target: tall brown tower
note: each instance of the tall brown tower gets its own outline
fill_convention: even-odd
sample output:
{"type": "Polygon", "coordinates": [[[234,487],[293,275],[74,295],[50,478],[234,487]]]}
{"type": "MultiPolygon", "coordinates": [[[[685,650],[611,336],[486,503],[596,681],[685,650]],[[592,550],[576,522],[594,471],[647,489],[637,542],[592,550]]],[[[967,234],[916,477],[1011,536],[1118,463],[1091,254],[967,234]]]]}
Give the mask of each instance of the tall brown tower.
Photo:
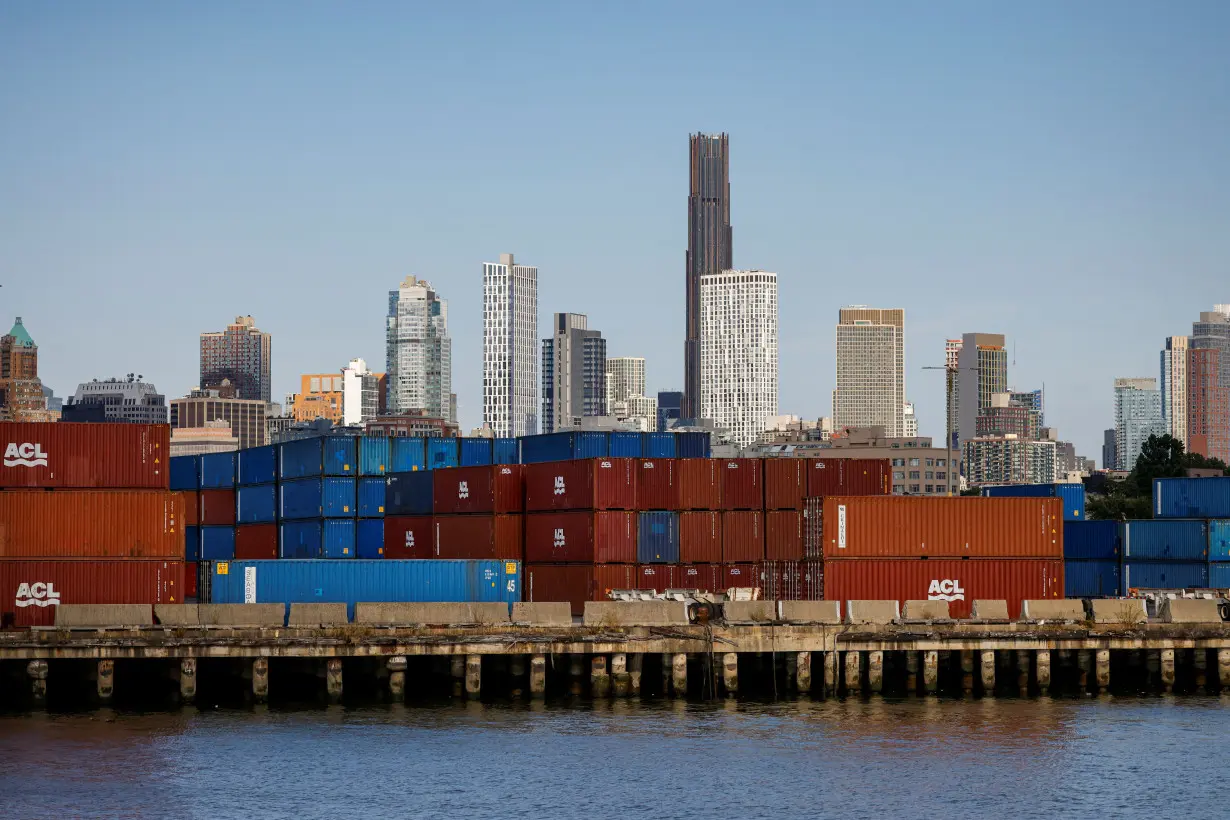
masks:
{"type": "Polygon", "coordinates": [[[698,133],[690,135],[690,192],[688,208],[688,244],[685,279],[686,285],[685,380],[682,416],[693,420],[699,416],[701,384],[700,365],[700,276],[733,268],[732,233],[730,218],[729,144],[728,134],[708,135],[698,133]]]}

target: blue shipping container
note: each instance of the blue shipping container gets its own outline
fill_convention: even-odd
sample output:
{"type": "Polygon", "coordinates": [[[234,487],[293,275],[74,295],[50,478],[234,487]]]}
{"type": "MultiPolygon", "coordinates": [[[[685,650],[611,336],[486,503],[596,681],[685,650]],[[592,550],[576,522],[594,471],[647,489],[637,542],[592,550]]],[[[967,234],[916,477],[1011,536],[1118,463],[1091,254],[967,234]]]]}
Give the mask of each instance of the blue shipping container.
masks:
{"type": "Polygon", "coordinates": [[[359,476],[383,476],[388,472],[392,472],[390,441],[387,436],[365,436],[359,437],[357,442],[358,454],[359,476]]]}
{"type": "Polygon", "coordinates": [[[195,526],[185,527],[185,548],[184,552],[185,556],[184,560],[188,562],[194,562],[199,561],[200,555],[200,534],[199,527],[195,526]]]}
{"type": "Polygon", "coordinates": [[[1208,587],[1209,564],[1204,562],[1156,561],[1130,561],[1123,564],[1123,589],[1124,593],[1133,588],[1153,588],[1168,589],[1199,588],[1208,587]]]}
{"type": "Polygon", "coordinates": [[[368,477],[359,479],[357,483],[357,513],[360,518],[382,518],[385,514],[386,478],[368,477]]]}
{"type": "Polygon", "coordinates": [[[275,483],[277,479],[277,449],[276,444],[239,450],[237,454],[237,482],[240,486],[270,484],[275,483]]]}
{"type": "Polygon", "coordinates": [[[433,511],[433,479],[430,472],[395,473],[386,477],[385,498],[385,516],[431,515],[433,511]]]}
{"type": "Polygon", "coordinates": [[[1065,598],[1121,597],[1122,593],[1120,578],[1120,563],[1116,560],[1067,560],[1065,564],[1065,598]]]}
{"type": "Polygon", "coordinates": [[[1207,561],[1209,540],[1207,522],[1200,520],[1171,520],[1144,520],[1120,522],[1120,538],[1123,559],[1152,560],[1207,561]]]}
{"type": "Polygon", "coordinates": [[[493,464],[516,464],[520,463],[520,448],[518,439],[514,438],[496,438],[493,443],[493,464]]]}
{"type": "Polygon", "coordinates": [[[279,487],[279,519],[354,517],[356,513],[356,479],[330,477],[302,479],[284,482],[279,487]]]}
{"type": "Polygon", "coordinates": [[[323,458],[324,476],[351,476],[356,475],[358,470],[356,436],[327,436],[322,438],[323,444],[323,458]]]}
{"type": "Polygon", "coordinates": [[[278,468],[280,481],[319,476],[323,474],[322,443],[320,436],[284,442],[278,446],[278,468]]]}
{"type": "Polygon", "coordinates": [[[200,487],[200,456],[177,456],[169,459],[169,489],[175,491],[197,491],[200,487]]]}
{"type": "Polygon", "coordinates": [[[608,453],[610,457],[641,458],[643,451],[643,441],[645,434],[637,432],[614,431],[609,434],[608,453]]]}
{"type": "Polygon", "coordinates": [[[1209,587],[1214,588],[1223,589],[1230,588],[1230,562],[1217,562],[1208,564],[1209,570],[1209,587]]]}
{"type": "Polygon", "coordinates": [[[460,448],[459,453],[459,466],[484,466],[492,464],[492,440],[488,438],[474,437],[468,437],[459,439],[460,448]]]}
{"type": "Polygon", "coordinates": [[[990,497],[1053,497],[1061,499],[1063,503],[1063,515],[1065,521],[1085,521],[1085,491],[1083,483],[1069,483],[1037,484],[983,487],[983,495],[990,497]]]}
{"type": "Polygon", "coordinates": [[[1064,557],[1070,559],[1095,560],[1118,560],[1120,555],[1119,522],[1111,520],[1094,520],[1092,521],[1065,521],[1063,529],[1063,547],[1064,557]]]}
{"type": "Polygon", "coordinates": [[[1230,477],[1211,477],[1207,478],[1177,478],[1155,479],[1153,489],[1154,518],[1230,518],[1230,477]]]}
{"type": "Polygon", "coordinates": [[[450,437],[430,437],[425,439],[426,445],[426,451],[427,469],[432,470],[442,468],[459,466],[458,459],[458,439],[450,437]]]}
{"type": "Polygon", "coordinates": [[[686,432],[676,434],[676,458],[709,458],[711,454],[711,447],[710,434],[706,432],[686,432]]]}
{"type": "Polygon", "coordinates": [[[680,559],[679,532],[679,523],[678,514],[674,512],[640,512],[638,522],[637,545],[637,559],[639,563],[678,563],[680,559]]]}
{"type": "Polygon", "coordinates": [[[372,519],[359,519],[356,524],[356,557],[360,559],[378,559],[383,557],[384,535],[384,519],[374,518],[372,519]]]}
{"type": "Polygon", "coordinates": [[[528,464],[570,460],[573,456],[572,433],[554,433],[520,437],[520,448],[522,463],[528,464]]]}
{"type": "Polygon", "coordinates": [[[642,450],[644,458],[673,458],[677,457],[676,442],[676,435],[672,433],[644,433],[643,438],[642,450]]]}
{"type": "Polygon", "coordinates": [[[426,469],[425,452],[425,446],[423,437],[391,437],[390,442],[390,454],[391,464],[390,469],[385,473],[394,473],[409,472],[426,469]]]}
{"type": "Polygon", "coordinates": [[[407,560],[319,561],[231,561],[224,568],[214,564],[210,599],[216,603],[345,603],[352,620],[356,602],[497,602],[509,605],[521,599],[521,564],[515,561],[407,560]]]}
{"type": "Polygon", "coordinates": [[[200,530],[200,547],[199,560],[204,561],[230,560],[234,558],[234,540],[235,532],[234,527],[226,526],[202,526],[200,530]]]}
{"type": "Polygon", "coordinates": [[[609,433],[601,432],[577,432],[572,434],[572,453],[570,458],[575,459],[602,458],[609,456],[609,433]]]}
{"type": "Polygon", "coordinates": [[[240,486],[236,491],[236,521],[241,524],[271,523],[277,520],[277,486],[272,484],[253,486],[240,486]]]}
{"type": "Polygon", "coordinates": [[[200,476],[202,489],[225,489],[235,487],[236,455],[234,451],[220,453],[205,454],[201,456],[200,476]]]}
{"type": "Polygon", "coordinates": [[[318,518],[284,522],[279,525],[279,556],[283,559],[312,559],[321,558],[323,554],[323,520],[318,518]]]}
{"type": "Polygon", "coordinates": [[[1230,520],[1212,520],[1208,522],[1209,528],[1209,545],[1208,560],[1213,561],[1230,561],[1230,520]]]}
{"type": "Polygon", "coordinates": [[[328,559],[352,559],[356,557],[356,521],[352,519],[336,519],[324,519],[322,525],[323,545],[321,557],[328,559]]]}

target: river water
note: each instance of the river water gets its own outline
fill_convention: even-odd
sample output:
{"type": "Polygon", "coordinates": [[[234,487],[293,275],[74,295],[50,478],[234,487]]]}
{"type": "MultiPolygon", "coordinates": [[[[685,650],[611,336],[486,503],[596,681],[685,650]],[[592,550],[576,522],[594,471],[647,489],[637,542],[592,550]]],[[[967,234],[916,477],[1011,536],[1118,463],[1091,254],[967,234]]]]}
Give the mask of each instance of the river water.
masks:
{"type": "Polygon", "coordinates": [[[546,818],[651,817],[791,818],[821,816],[1073,816],[1223,817],[1227,815],[1224,740],[1230,733],[1230,698],[1193,697],[1089,700],[943,699],[696,703],[678,701],[516,705],[473,704],[347,708],[183,711],[158,714],[95,713],[0,717],[0,817],[338,817],[546,818]]]}

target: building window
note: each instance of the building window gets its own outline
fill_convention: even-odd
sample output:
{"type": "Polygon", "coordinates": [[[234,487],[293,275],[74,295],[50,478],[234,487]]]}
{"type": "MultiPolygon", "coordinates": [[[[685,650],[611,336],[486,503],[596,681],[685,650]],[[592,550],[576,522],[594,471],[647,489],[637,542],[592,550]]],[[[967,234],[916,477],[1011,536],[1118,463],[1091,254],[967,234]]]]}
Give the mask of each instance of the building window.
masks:
{"type": "Polygon", "coordinates": [[[925,492],[929,494],[933,493],[934,489],[933,485],[927,484],[929,485],[925,485],[925,492]]]}
{"type": "Polygon", "coordinates": [[[933,471],[926,471],[924,477],[929,480],[930,480],[934,479],[934,475],[933,471]]]}
{"type": "Polygon", "coordinates": [[[920,460],[917,458],[911,458],[909,461],[909,466],[916,467],[920,466],[920,460]]]}
{"type": "Polygon", "coordinates": [[[925,461],[925,466],[930,467],[934,466],[934,459],[930,458],[926,458],[925,461]]]}
{"type": "Polygon", "coordinates": [[[920,492],[920,484],[910,484],[910,491],[916,494],[920,492]]]}
{"type": "Polygon", "coordinates": [[[904,485],[894,484],[893,487],[893,493],[900,495],[904,494],[905,490],[904,485]]]}
{"type": "Polygon", "coordinates": [[[905,459],[892,459],[892,466],[896,467],[899,466],[905,466],[905,459]]]}
{"type": "Polygon", "coordinates": [[[946,480],[947,476],[945,471],[937,471],[934,478],[942,480],[946,480]]]}
{"type": "Polygon", "coordinates": [[[936,464],[935,466],[939,467],[943,467],[947,465],[945,459],[938,459],[936,460],[936,464]]]}
{"type": "Polygon", "coordinates": [[[899,480],[905,480],[905,475],[904,471],[893,471],[893,478],[899,480]]]}
{"type": "Polygon", "coordinates": [[[909,478],[916,480],[920,478],[920,471],[909,471],[909,478]]]}

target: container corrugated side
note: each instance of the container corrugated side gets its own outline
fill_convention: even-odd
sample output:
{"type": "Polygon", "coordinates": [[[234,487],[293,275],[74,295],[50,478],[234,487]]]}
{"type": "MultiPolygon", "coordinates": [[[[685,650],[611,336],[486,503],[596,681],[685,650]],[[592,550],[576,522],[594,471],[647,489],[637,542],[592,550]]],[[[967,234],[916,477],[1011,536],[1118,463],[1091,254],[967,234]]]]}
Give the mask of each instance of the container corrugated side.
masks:
{"type": "Polygon", "coordinates": [[[200,551],[200,536],[199,527],[194,525],[185,528],[184,539],[184,551],[183,556],[184,560],[194,562],[199,559],[200,551]]]}
{"type": "Polygon", "coordinates": [[[807,496],[820,497],[831,495],[887,495],[891,488],[891,469],[889,459],[829,458],[807,459],[807,496]]]}
{"type": "Polygon", "coordinates": [[[1143,520],[1120,522],[1119,529],[1123,560],[1158,560],[1201,561],[1208,560],[1209,532],[1207,521],[1201,520],[1167,519],[1163,520],[1143,520]]]}
{"type": "Polygon", "coordinates": [[[277,445],[267,445],[239,450],[236,454],[236,482],[239,486],[272,484],[276,482],[278,477],[277,464],[277,445]]]}
{"type": "Polygon", "coordinates": [[[230,489],[235,486],[237,453],[233,451],[227,452],[203,454],[201,458],[201,489],[230,489]]]}
{"type": "Polygon", "coordinates": [[[1119,523],[1111,520],[1095,520],[1091,521],[1065,521],[1063,530],[1064,557],[1068,559],[1097,560],[1118,560],[1120,553],[1119,523]]]}
{"type": "Polygon", "coordinates": [[[280,481],[323,476],[323,454],[322,439],[317,437],[282,442],[278,446],[278,476],[280,481]]]}
{"type": "Polygon", "coordinates": [[[761,588],[761,582],[759,566],[753,563],[733,564],[722,564],[724,571],[724,590],[736,587],[743,588],[761,588]]]}
{"type": "Polygon", "coordinates": [[[357,447],[358,472],[360,476],[382,476],[393,470],[390,446],[390,439],[386,436],[363,436],[358,438],[357,447]]]}
{"type": "Polygon", "coordinates": [[[356,555],[356,520],[351,518],[327,518],[322,521],[322,557],[329,559],[354,559],[356,555]]]}
{"type": "Polygon", "coordinates": [[[323,555],[323,520],[319,518],[280,522],[278,526],[278,534],[279,558],[284,559],[320,559],[323,555]]]}
{"type": "Polygon", "coordinates": [[[203,526],[199,528],[201,533],[200,554],[200,560],[204,561],[227,560],[234,558],[235,526],[203,526]]]}
{"type": "Polygon", "coordinates": [[[763,474],[763,463],[761,459],[747,458],[717,459],[721,484],[721,509],[726,510],[764,510],[763,474]]]}
{"type": "Polygon", "coordinates": [[[418,516],[386,516],[384,520],[384,557],[391,559],[426,559],[435,557],[435,530],[432,516],[428,515],[418,516]]]}
{"type": "Polygon", "coordinates": [[[513,438],[506,438],[496,438],[493,442],[493,464],[521,464],[519,439],[513,438]]]}
{"type": "Polygon", "coordinates": [[[426,470],[426,456],[424,439],[420,437],[390,437],[390,468],[385,472],[396,473],[402,473],[426,470]]]}
{"type": "Polygon", "coordinates": [[[1154,518],[1230,518],[1230,477],[1209,477],[1205,478],[1175,478],[1155,479],[1153,486],[1154,518]]]}
{"type": "Polygon", "coordinates": [[[522,463],[527,465],[547,462],[566,461],[573,458],[572,433],[553,433],[549,434],[535,435],[520,437],[520,453],[522,463]]]}
{"type": "Polygon", "coordinates": [[[489,513],[511,514],[523,512],[524,506],[524,483],[523,468],[519,465],[481,466],[452,468],[432,471],[432,510],[434,514],[472,514],[489,513]]]}
{"type": "Polygon", "coordinates": [[[1213,562],[1208,565],[1209,579],[1209,585],[1211,588],[1222,589],[1230,588],[1230,562],[1213,562]]]}
{"type": "Polygon", "coordinates": [[[636,470],[636,495],[638,508],[642,510],[677,510],[679,506],[679,489],[676,478],[675,459],[653,459],[643,458],[635,460],[636,470]]]}
{"type": "Polygon", "coordinates": [[[576,432],[571,434],[572,438],[572,447],[571,458],[576,459],[601,458],[609,457],[609,434],[605,432],[576,432]]]}
{"type": "Polygon", "coordinates": [[[1064,505],[1064,520],[1069,521],[1085,521],[1085,493],[1084,484],[1069,482],[1067,483],[1015,485],[983,487],[983,495],[990,497],[1053,497],[1061,499],[1064,505]]]}
{"type": "Polygon", "coordinates": [[[675,465],[676,481],[678,485],[679,510],[721,510],[721,480],[718,460],[694,457],[690,458],[676,458],[675,465]]]}
{"type": "Polygon", "coordinates": [[[356,479],[330,477],[302,479],[284,482],[279,485],[279,519],[299,519],[321,517],[354,517],[356,512],[356,479]]]}
{"type": "Polygon", "coordinates": [[[687,589],[695,589],[706,592],[719,592],[725,588],[726,571],[724,566],[719,563],[689,563],[683,562],[676,569],[676,580],[680,588],[687,589]]]}
{"type": "Polygon", "coordinates": [[[240,524],[251,524],[272,523],[276,521],[277,515],[277,485],[269,484],[266,485],[240,486],[235,493],[235,520],[240,524]]]}
{"type": "Polygon", "coordinates": [[[721,513],[717,511],[687,511],[679,513],[679,546],[680,562],[687,564],[718,564],[722,562],[722,540],[721,513]]]}
{"type": "Polygon", "coordinates": [[[195,491],[200,488],[200,455],[172,457],[169,461],[169,489],[174,490],[195,491]]]}
{"type": "Polygon", "coordinates": [[[357,494],[356,505],[357,513],[360,518],[382,518],[385,514],[386,478],[370,476],[357,479],[357,494]]]}
{"type": "Polygon", "coordinates": [[[1204,562],[1166,561],[1125,561],[1122,568],[1123,590],[1126,593],[1135,588],[1174,589],[1209,587],[1209,564],[1204,562]]]}
{"type": "Polygon", "coordinates": [[[380,518],[373,518],[369,519],[359,519],[355,526],[355,553],[357,559],[376,559],[383,558],[384,552],[384,521],[380,518]]]}
{"type": "Polygon", "coordinates": [[[0,453],[7,454],[0,466],[0,488],[88,488],[169,489],[169,426],[122,423],[46,423],[0,422],[0,453]]]}
{"type": "Polygon", "coordinates": [[[195,601],[197,597],[198,581],[198,564],[194,562],[190,563],[185,563],[184,580],[184,600],[191,602],[195,601]]]}
{"type": "Polygon", "coordinates": [[[526,562],[543,563],[635,563],[637,559],[637,528],[636,513],[629,511],[563,511],[530,513],[524,517],[526,562]]]}
{"type": "Polygon", "coordinates": [[[1230,561],[1230,520],[1221,519],[1208,521],[1209,531],[1209,543],[1208,560],[1213,561],[1230,561]]]}
{"type": "Polygon", "coordinates": [[[488,465],[492,464],[492,439],[477,437],[468,437],[459,439],[459,467],[471,467],[488,465]]]}
{"type": "Polygon", "coordinates": [[[180,491],[175,493],[182,499],[182,507],[184,515],[183,526],[198,526],[200,523],[200,496],[198,491],[180,491]]]}
{"type": "Polygon", "coordinates": [[[459,456],[458,439],[450,437],[430,437],[426,439],[426,458],[427,468],[431,470],[459,466],[459,456]]]}
{"type": "Polygon", "coordinates": [[[723,563],[750,563],[763,561],[765,557],[765,549],[763,512],[752,510],[738,510],[722,512],[723,563]]]}
{"type": "Polygon", "coordinates": [[[805,596],[808,592],[808,587],[804,582],[799,561],[788,561],[766,560],[756,565],[757,567],[762,600],[779,601],[808,600],[805,596]]]}
{"type": "Polygon", "coordinates": [[[642,564],[661,563],[678,563],[680,559],[679,514],[675,512],[639,512],[637,523],[637,561],[642,564]]]}
{"type": "Polygon", "coordinates": [[[81,560],[0,561],[0,623],[21,627],[54,625],[56,606],[71,604],[145,604],[182,603],[186,593],[184,561],[140,560],[81,560]]]}
{"type": "Polygon", "coordinates": [[[784,457],[765,459],[763,463],[765,510],[802,510],[803,499],[806,495],[807,461],[799,458],[784,457]]]}
{"type": "Polygon", "coordinates": [[[418,472],[396,473],[386,476],[385,515],[431,516],[433,510],[433,476],[428,470],[418,472]]]}
{"type": "Polygon", "coordinates": [[[185,515],[183,494],[162,490],[12,490],[0,492],[0,559],[32,559],[181,558],[184,550],[185,515]]]}
{"type": "Polygon", "coordinates": [[[657,432],[643,434],[641,455],[646,458],[677,458],[676,435],[672,433],[657,432]]]}
{"type": "Polygon", "coordinates": [[[709,432],[684,432],[676,434],[676,457],[690,459],[709,459],[711,454],[711,438],[709,432]]]}
{"type": "Polygon", "coordinates": [[[803,559],[803,516],[801,511],[793,510],[772,510],[764,513],[764,551],[765,559],[771,561],[799,561],[803,559]]]}
{"type": "Polygon", "coordinates": [[[613,589],[631,589],[636,587],[637,567],[631,564],[542,564],[526,563],[525,568],[524,593],[525,600],[533,602],[569,602],[573,616],[582,616],[585,602],[608,600],[608,592],[613,589]]]}
{"type": "Polygon", "coordinates": [[[1076,559],[1065,561],[1065,597],[1076,598],[1119,597],[1123,594],[1121,583],[1121,569],[1119,560],[1094,560],[1076,559]]]}
{"type": "Polygon", "coordinates": [[[236,526],[234,541],[234,558],[240,560],[271,560],[279,558],[278,541],[278,526],[273,523],[254,524],[236,526]]]}
{"type": "Polygon", "coordinates": [[[679,565],[675,564],[647,563],[649,564],[638,564],[635,568],[635,581],[634,588],[647,590],[651,589],[661,593],[668,589],[679,588],[679,565]]]}
{"type": "Polygon", "coordinates": [[[488,515],[434,515],[436,556],[443,559],[496,559],[521,560],[524,555],[524,526],[521,515],[488,515]]]}
{"type": "Polygon", "coordinates": [[[322,437],[322,455],[324,475],[329,476],[344,477],[357,475],[358,469],[358,450],[355,436],[338,435],[322,437]]]}
{"type": "Polygon", "coordinates": [[[359,602],[495,602],[509,604],[520,600],[521,564],[515,561],[386,560],[232,562],[226,567],[214,566],[211,595],[214,603],[346,603],[349,618],[354,617],[354,605],[359,602]]]}
{"type": "Polygon", "coordinates": [[[199,506],[199,524],[205,526],[233,526],[236,522],[236,491],[232,489],[219,490],[215,489],[209,489],[198,492],[199,506]]]}
{"type": "Polygon", "coordinates": [[[640,458],[643,454],[643,444],[644,434],[638,432],[624,431],[614,431],[609,434],[608,454],[612,457],[640,458]]]}
{"type": "Polygon", "coordinates": [[[527,464],[524,468],[525,496],[525,510],[530,511],[601,509],[636,509],[636,461],[631,459],[598,458],[594,459],[527,464]]]}

